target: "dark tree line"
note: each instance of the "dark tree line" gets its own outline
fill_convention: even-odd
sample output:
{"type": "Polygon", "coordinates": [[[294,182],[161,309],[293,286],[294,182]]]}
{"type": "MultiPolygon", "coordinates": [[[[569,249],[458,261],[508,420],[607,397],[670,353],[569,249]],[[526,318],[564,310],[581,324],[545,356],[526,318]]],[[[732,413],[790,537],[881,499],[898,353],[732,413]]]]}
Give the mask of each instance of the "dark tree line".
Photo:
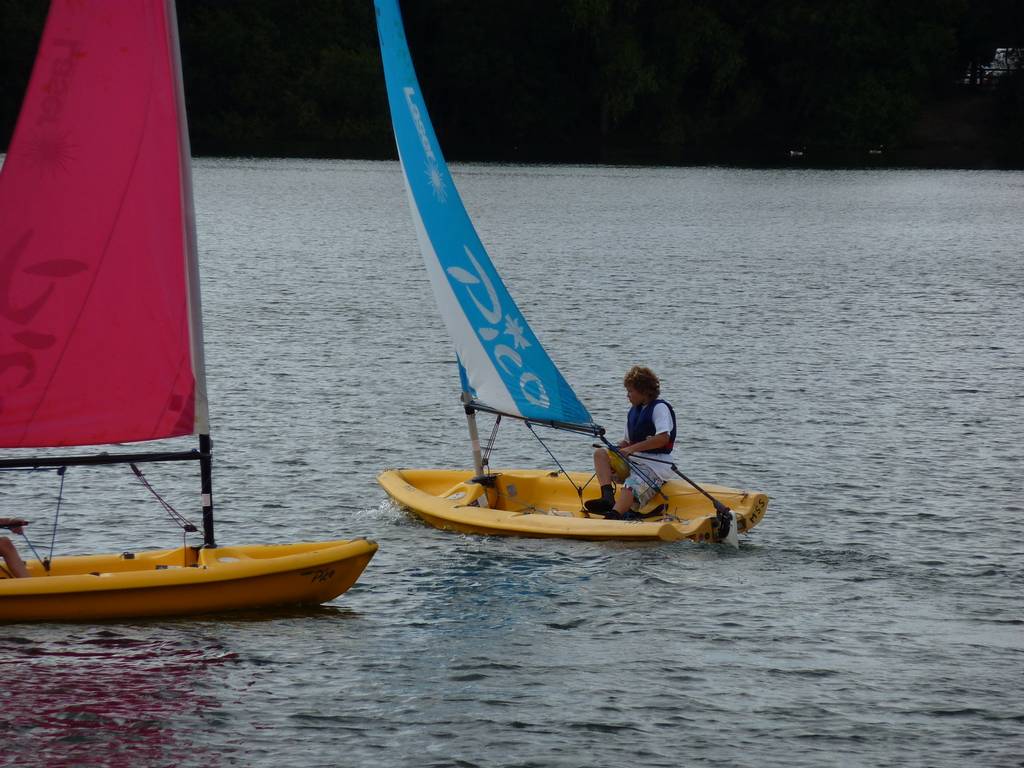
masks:
{"type": "MultiPolygon", "coordinates": [[[[443,146],[450,158],[497,160],[774,163],[799,153],[822,162],[860,163],[877,156],[911,163],[1024,166],[1024,72],[1019,68],[990,78],[983,69],[999,48],[1024,48],[1024,0],[832,0],[488,0],[404,0],[403,10],[414,61],[443,146]]],[[[197,154],[389,157],[394,155],[371,0],[177,0],[193,149],[197,154]]],[[[0,0],[0,143],[6,145],[28,77],[48,3],[38,0],[0,0]]]]}

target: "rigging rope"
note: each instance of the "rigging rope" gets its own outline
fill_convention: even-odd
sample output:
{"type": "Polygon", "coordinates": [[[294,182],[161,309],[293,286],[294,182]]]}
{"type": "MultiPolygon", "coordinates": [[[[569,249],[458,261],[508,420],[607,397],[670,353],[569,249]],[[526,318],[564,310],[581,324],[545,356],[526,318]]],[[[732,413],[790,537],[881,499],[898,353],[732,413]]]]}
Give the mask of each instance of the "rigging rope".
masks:
{"type": "MultiPolygon", "coordinates": [[[[661,488],[662,482],[658,477],[652,476],[650,468],[644,468],[639,462],[630,460],[632,457],[624,454],[618,447],[614,445],[603,435],[599,437],[608,449],[624,461],[631,469],[631,471],[635,471],[645,483],[667,501],[668,497],[661,488]]],[[[644,458],[648,460],[672,464],[672,469],[678,474],[680,474],[673,463],[667,461],[655,459],[645,456],[644,458]]]]}
{"type": "Polygon", "coordinates": [[[5,467],[4,470],[13,471],[45,472],[56,471],[60,478],[60,484],[58,493],[57,506],[51,536],[51,541],[47,558],[42,557],[22,527],[20,534],[36,559],[40,562],[46,572],[49,573],[55,545],[55,541],[63,495],[64,479],[67,466],[58,467],[5,467]]]}
{"type": "MultiPolygon", "coordinates": [[[[720,516],[730,512],[729,508],[680,471],[675,463],[671,460],[657,459],[647,455],[646,460],[669,465],[671,471],[681,478],[703,496],[710,500],[716,512],[720,516]]],[[[631,467],[635,465],[605,438],[602,435],[601,439],[607,446],[627,462],[631,467]]],[[[659,494],[667,500],[668,498],[659,488],[659,494]]]]}
{"type": "MultiPolygon", "coordinates": [[[[46,572],[50,573],[63,499],[63,495],[67,466],[61,466],[56,468],[32,467],[23,467],[1,468],[10,471],[47,471],[55,470],[60,478],[57,503],[51,534],[48,556],[43,558],[22,528],[21,535],[37,560],[41,563],[46,572]]],[[[135,464],[131,462],[130,467],[140,482],[158,501],[174,522],[186,533],[197,532],[198,528],[190,521],[178,512],[154,489],[135,464]]]]}
{"type": "Polygon", "coordinates": [[[45,571],[49,572],[52,559],[55,547],[55,542],[63,496],[63,491],[67,467],[63,466],[56,469],[60,479],[60,485],[58,495],[57,505],[51,533],[51,540],[47,560],[43,562],[45,571]]]}
{"type": "Polygon", "coordinates": [[[132,462],[130,466],[133,472],[140,482],[157,500],[175,523],[186,533],[195,532],[198,530],[194,524],[178,512],[166,501],[161,496],[151,485],[136,465],[132,462]]]}
{"type": "MultiPolygon", "coordinates": [[[[49,574],[51,562],[49,558],[45,559],[41,557],[23,529],[22,530],[21,534],[26,543],[32,551],[37,560],[43,565],[45,571],[49,574]]],[[[52,555],[52,550],[50,554],[52,555]]]]}
{"type": "Polygon", "coordinates": [[[22,535],[35,556],[43,566],[46,573],[50,572],[53,555],[55,548],[55,544],[63,498],[63,492],[67,467],[62,466],[55,469],[60,479],[56,509],[53,523],[51,531],[51,541],[49,547],[48,554],[45,559],[40,556],[23,530],[22,535]]]}
{"type": "Polygon", "coordinates": [[[525,422],[527,427],[549,455],[572,485],[576,491],[582,503],[583,490],[586,486],[581,487],[576,485],[572,478],[562,465],[554,454],[540,436],[536,432],[529,421],[525,422]]]}
{"type": "Polygon", "coordinates": [[[492,430],[483,449],[482,458],[482,465],[485,467],[489,466],[489,456],[493,449],[495,443],[498,430],[501,423],[501,414],[497,414],[492,430]]]}

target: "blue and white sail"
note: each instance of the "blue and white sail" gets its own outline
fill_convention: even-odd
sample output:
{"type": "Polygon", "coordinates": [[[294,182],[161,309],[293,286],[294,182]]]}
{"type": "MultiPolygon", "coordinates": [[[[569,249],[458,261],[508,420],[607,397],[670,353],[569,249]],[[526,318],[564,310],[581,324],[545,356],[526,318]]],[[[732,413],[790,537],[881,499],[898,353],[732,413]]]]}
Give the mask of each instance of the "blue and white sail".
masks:
{"type": "Polygon", "coordinates": [[[458,356],[463,389],[474,403],[499,412],[539,422],[572,425],[589,430],[595,429],[591,417],[541,345],[508,292],[484,248],[455,187],[432,126],[410,56],[397,0],[375,0],[379,37],[393,127],[417,233],[435,297],[458,356]]]}

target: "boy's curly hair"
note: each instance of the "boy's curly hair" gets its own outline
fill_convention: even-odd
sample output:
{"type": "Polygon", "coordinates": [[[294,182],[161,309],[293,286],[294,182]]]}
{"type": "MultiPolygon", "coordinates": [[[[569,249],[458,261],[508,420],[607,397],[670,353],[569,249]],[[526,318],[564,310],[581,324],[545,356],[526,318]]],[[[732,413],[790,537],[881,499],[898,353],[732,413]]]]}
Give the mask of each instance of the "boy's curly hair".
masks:
{"type": "Polygon", "coordinates": [[[641,366],[633,366],[625,375],[623,381],[624,386],[631,387],[648,397],[657,398],[660,394],[660,381],[656,374],[649,368],[641,366]]]}

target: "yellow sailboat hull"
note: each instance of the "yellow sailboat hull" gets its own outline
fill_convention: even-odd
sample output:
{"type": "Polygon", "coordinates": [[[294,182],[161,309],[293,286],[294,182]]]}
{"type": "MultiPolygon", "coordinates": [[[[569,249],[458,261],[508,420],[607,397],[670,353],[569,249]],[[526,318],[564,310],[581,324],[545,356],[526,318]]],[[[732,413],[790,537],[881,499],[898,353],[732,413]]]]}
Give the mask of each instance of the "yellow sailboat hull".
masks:
{"type": "MultiPolygon", "coordinates": [[[[666,498],[657,496],[641,511],[645,518],[640,521],[606,520],[600,517],[587,517],[576,489],[592,479],[589,473],[569,473],[571,484],[564,474],[535,470],[501,470],[496,472],[493,488],[470,482],[473,472],[465,470],[420,469],[387,470],[378,477],[378,482],[395,501],[429,524],[440,529],[472,534],[605,540],[718,541],[715,510],[707,498],[681,480],[667,481],[662,490],[666,498]]],[[[763,519],[769,498],[763,493],[702,484],[702,488],[735,512],[739,533],[748,531],[763,519]]],[[[591,482],[584,494],[583,501],[600,496],[596,485],[591,482]]]]}
{"type": "Polygon", "coordinates": [[[356,539],[276,545],[229,546],[209,549],[188,547],[167,550],[54,558],[48,575],[37,561],[29,564],[30,578],[0,578],[0,622],[33,621],[84,621],[104,619],[188,615],[281,606],[318,605],[343,593],[353,585],[378,549],[377,543],[366,539],[356,539]]]}

